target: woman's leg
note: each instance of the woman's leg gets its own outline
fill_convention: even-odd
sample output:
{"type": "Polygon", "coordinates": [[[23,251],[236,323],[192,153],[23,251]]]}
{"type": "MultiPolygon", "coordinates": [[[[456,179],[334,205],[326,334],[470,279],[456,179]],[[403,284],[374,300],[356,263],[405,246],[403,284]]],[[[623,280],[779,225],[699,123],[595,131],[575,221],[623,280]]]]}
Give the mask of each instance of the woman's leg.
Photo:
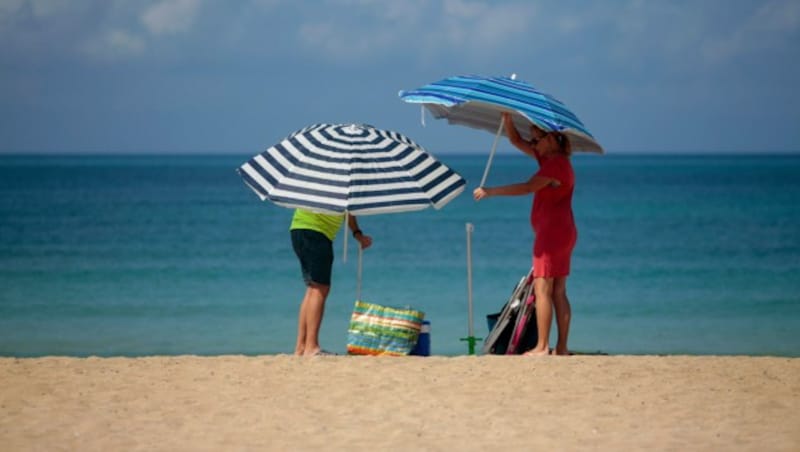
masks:
{"type": "Polygon", "coordinates": [[[566,285],[567,277],[559,277],[554,279],[553,296],[553,304],[555,312],[558,332],[558,339],[555,350],[557,355],[569,355],[568,342],[569,329],[571,320],[571,307],[567,296],[566,285]]]}
{"type": "Polygon", "coordinates": [[[538,339],[536,347],[525,353],[527,355],[545,355],[549,354],[549,337],[552,320],[553,302],[552,296],[553,288],[553,278],[534,278],[534,287],[537,325],[538,329],[538,339]]]}

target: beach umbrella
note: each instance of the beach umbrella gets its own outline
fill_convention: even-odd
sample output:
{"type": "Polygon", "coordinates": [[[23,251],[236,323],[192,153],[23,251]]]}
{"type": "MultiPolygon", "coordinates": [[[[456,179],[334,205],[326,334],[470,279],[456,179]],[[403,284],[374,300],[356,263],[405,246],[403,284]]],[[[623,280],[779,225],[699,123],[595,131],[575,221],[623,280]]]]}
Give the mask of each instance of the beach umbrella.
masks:
{"type": "Polygon", "coordinates": [[[269,200],[281,206],[331,214],[349,213],[363,215],[421,210],[430,206],[439,209],[463,191],[466,182],[459,175],[433,157],[422,147],[400,133],[362,124],[316,124],[295,132],[245,163],[238,170],[245,183],[263,200],[269,200]]]}
{"type": "MultiPolygon", "coordinates": [[[[299,208],[320,213],[365,215],[404,212],[424,209],[430,206],[440,209],[463,191],[466,183],[462,177],[430,155],[424,148],[400,133],[363,124],[315,124],[297,131],[240,166],[238,171],[244,181],[260,198],[288,208],[299,208]]],[[[348,234],[344,234],[345,258],[348,234]]]]}
{"type": "Polygon", "coordinates": [[[522,137],[527,140],[531,139],[529,127],[531,123],[546,131],[558,131],[568,136],[573,150],[590,152],[603,153],[603,148],[586,128],[577,116],[560,101],[512,75],[511,77],[458,76],[437,81],[414,90],[399,92],[399,97],[405,102],[422,104],[436,119],[445,118],[451,124],[456,124],[489,131],[495,134],[495,139],[480,186],[484,185],[500,134],[505,134],[501,113],[506,112],[511,113],[514,122],[522,137]]]}

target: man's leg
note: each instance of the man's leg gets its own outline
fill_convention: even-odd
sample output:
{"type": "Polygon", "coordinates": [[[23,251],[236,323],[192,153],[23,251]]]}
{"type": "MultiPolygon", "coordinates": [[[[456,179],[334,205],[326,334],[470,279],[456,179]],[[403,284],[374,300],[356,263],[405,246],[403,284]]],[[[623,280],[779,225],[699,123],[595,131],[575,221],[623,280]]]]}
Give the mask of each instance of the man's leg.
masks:
{"type": "Polygon", "coordinates": [[[319,338],[319,333],[324,312],[325,302],[331,286],[309,283],[301,312],[304,308],[305,328],[305,340],[303,354],[306,356],[314,355],[320,351],[319,338]]]}
{"type": "Polygon", "coordinates": [[[552,320],[553,302],[552,298],[553,284],[553,278],[534,278],[534,285],[537,326],[538,330],[538,341],[536,347],[525,353],[525,355],[545,355],[549,354],[549,337],[552,320]]]}
{"type": "Polygon", "coordinates": [[[307,287],[299,309],[298,318],[298,330],[296,346],[294,354],[299,356],[304,353],[307,330],[306,327],[306,305],[307,307],[310,292],[308,287],[307,287]]]}
{"type": "Polygon", "coordinates": [[[568,342],[569,329],[571,320],[571,307],[567,296],[566,287],[567,277],[560,277],[554,279],[553,298],[553,305],[555,310],[558,333],[558,339],[555,350],[557,355],[569,355],[568,342]]]}

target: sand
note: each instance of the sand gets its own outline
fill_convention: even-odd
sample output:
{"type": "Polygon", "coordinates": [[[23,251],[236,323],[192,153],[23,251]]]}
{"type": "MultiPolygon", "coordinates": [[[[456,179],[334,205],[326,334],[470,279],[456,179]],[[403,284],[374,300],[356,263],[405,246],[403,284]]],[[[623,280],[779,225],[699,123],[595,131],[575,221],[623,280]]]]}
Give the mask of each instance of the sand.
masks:
{"type": "Polygon", "coordinates": [[[800,450],[800,359],[768,357],[615,356],[529,357],[356,357],[340,356],[305,358],[279,356],[256,356],[109,358],[0,358],[0,449],[4,451],[53,450],[109,451],[138,450],[552,450],[800,450]]]}

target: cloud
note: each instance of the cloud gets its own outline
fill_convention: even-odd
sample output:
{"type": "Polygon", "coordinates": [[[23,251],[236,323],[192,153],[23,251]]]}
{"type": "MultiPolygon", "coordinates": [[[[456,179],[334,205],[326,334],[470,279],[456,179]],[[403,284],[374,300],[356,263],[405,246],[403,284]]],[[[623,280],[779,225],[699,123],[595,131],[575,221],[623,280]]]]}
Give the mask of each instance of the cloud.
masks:
{"type": "Polygon", "coordinates": [[[69,0],[0,0],[0,17],[11,14],[17,14],[21,9],[26,8],[30,14],[36,17],[42,18],[59,14],[69,9],[72,4],[69,0]]]}
{"type": "MultiPolygon", "coordinates": [[[[531,22],[535,15],[535,7],[529,2],[505,4],[497,4],[460,0],[445,0],[443,4],[444,14],[441,18],[444,32],[441,36],[448,47],[457,46],[463,49],[482,54],[493,52],[512,39],[525,34],[531,27],[531,22]]],[[[432,30],[438,30],[435,25],[432,30]]]]}
{"type": "Polygon", "coordinates": [[[28,0],[34,15],[41,17],[56,15],[66,11],[71,7],[72,2],[69,0],[28,0]]]}
{"type": "Polygon", "coordinates": [[[169,36],[190,32],[201,5],[200,0],[161,0],[149,4],[118,2],[111,3],[102,20],[91,30],[86,30],[84,39],[78,44],[79,52],[95,60],[115,61],[145,55],[155,40],[168,38],[169,36]]]}
{"type": "Polygon", "coordinates": [[[438,54],[448,54],[457,48],[463,57],[476,58],[494,53],[510,40],[525,34],[536,9],[530,2],[493,3],[484,1],[446,0],[435,2],[419,1],[388,2],[368,0],[345,0],[326,4],[331,8],[323,8],[319,17],[311,17],[298,27],[297,35],[300,43],[308,50],[324,49],[324,55],[333,60],[340,59],[350,60],[391,54],[400,51],[419,55],[422,59],[438,54]]]}
{"type": "Polygon", "coordinates": [[[756,13],[751,19],[750,28],[757,31],[763,31],[775,33],[791,32],[797,32],[800,27],[800,3],[794,0],[789,0],[785,1],[773,1],[762,5],[756,13]]]}
{"type": "Polygon", "coordinates": [[[384,53],[400,46],[408,40],[409,34],[413,36],[419,27],[418,21],[420,12],[425,6],[425,2],[420,0],[399,2],[378,2],[370,0],[345,0],[334,2],[328,2],[325,7],[315,11],[318,15],[307,19],[296,28],[296,37],[305,50],[331,60],[339,60],[352,61],[384,53]]]}
{"type": "Polygon", "coordinates": [[[188,31],[192,25],[196,14],[200,5],[200,0],[163,0],[145,10],[141,17],[141,21],[145,25],[149,32],[155,35],[174,34],[188,31]]]}
{"type": "Polygon", "coordinates": [[[712,37],[705,42],[702,49],[705,57],[712,63],[724,63],[742,56],[781,47],[785,41],[796,42],[797,36],[800,31],[800,3],[794,0],[774,1],[763,4],[745,20],[729,29],[727,33],[712,37]]]}
{"type": "Polygon", "coordinates": [[[14,13],[19,10],[23,3],[23,0],[0,0],[0,15],[5,15],[9,14],[14,13]]]}
{"type": "Polygon", "coordinates": [[[142,54],[144,52],[146,44],[143,38],[124,30],[112,30],[84,43],[81,49],[85,54],[96,59],[109,60],[114,60],[142,54]]]}

